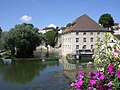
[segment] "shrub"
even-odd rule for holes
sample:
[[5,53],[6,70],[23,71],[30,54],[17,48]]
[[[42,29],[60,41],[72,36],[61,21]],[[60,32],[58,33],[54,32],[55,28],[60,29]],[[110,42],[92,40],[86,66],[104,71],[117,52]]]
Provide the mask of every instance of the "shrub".
[[[84,73],[81,71],[79,71],[77,75],[77,79],[72,83],[71,84],[71,89],[84,90],[119,90],[120,88],[120,46],[119,48],[120,44],[120,41],[116,38],[111,35],[112,34],[106,33],[105,32],[105,36],[103,41],[99,42],[96,43],[96,45],[95,52],[93,56],[94,60],[94,64],[95,63],[103,66],[101,68],[97,68],[97,71],[96,72],[88,71]],[[110,42],[111,44],[109,44]],[[112,40],[112,43],[111,42]]]

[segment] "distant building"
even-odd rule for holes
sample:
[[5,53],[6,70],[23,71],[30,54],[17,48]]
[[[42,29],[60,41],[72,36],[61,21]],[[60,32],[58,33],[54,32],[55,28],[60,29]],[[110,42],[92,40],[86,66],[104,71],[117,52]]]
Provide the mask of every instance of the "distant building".
[[[56,28],[57,28],[57,26],[53,24],[50,24],[50,25],[44,28],[39,30],[38,32],[44,34],[49,31],[51,31]],[[43,43],[43,45],[38,46],[37,49],[46,49],[47,50],[46,46],[45,48],[45,43]],[[52,46],[51,48],[48,44],[49,50],[51,50]]]
[[88,15],[85,14],[81,16],[74,20],[69,27],[66,27],[65,31],[64,29],[60,37],[60,40],[59,40],[61,43],[61,53],[64,57],[65,56],[68,54],[79,54],[83,51],[89,52],[89,51],[91,52],[94,48],[98,35],[99,37],[98,41],[101,41],[104,37],[103,33],[104,34],[106,32],[110,32],[110,31],[106,29],[101,26],[88,16]]
[[115,35],[120,35],[120,23],[115,23],[113,27],[114,36]]
[[53,27],[46,27],[41,30],[38,30],[40,31],[38,32],[43,34],[54,29]]
[[66,27],[61,27],[58,32],[60,35],[63,31],[64,30],[66,29]]
[[39,33],[42,33],[43,34],[47,32],[52,30],[57,27],[56,25],[52,24],[48,25],[50,26],[44,28],[40,30],[39,29]]

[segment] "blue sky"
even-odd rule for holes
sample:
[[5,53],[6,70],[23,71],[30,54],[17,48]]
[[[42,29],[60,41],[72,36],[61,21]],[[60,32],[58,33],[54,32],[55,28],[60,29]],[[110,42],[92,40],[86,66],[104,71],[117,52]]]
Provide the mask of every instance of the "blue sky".
[[[35,27],[42,28],[47,26],[50,24],[54,24],[60,27],[63,26],[64,26],[68,23],[73,21],[76,18],[86,13],[88,15],[97,22],[100,16],[101,15],[105,13],[109,13],[112,15],[115,22],[120,22],[120,13],[119,8],[120,0],[0,0],[0,26],[4,31],[8,31],[11,28],[18,24],[24,23],[25,21],[23,20],[24,18],[30,21],[25,23],[32,23]],[[23,15],[23,19],[20,19]]]

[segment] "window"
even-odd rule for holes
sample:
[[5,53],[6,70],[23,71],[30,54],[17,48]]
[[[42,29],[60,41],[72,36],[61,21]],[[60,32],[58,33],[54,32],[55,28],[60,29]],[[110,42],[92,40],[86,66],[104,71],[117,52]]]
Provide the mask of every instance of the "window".
[[86,45],[85,44],[82,48],[82,49],[86,49]]
[[93,32],[90,32],[90,35],[93,35]]
[[100,32],[97,32],[97,35],[100,35]]
[[79,53],[79,51],[77,49],[76,52],[77,56]]
[[93,45],[91,45],[91,49],[93,49]]
[[76,35],[79,35],[79,32],[76,32]]
[[83,42],[86,42],[86,38],[83,38]]
[[69,42],[71,42],[71,38],[69,38]]
[[76,49],[79,49],[79,45],[76,45]]
[[111,40],[112,43],[114,43],[114,40]]
[[79,38],[76,38],[76,42],[79,42]]
[[93,42],[93,38],[91,38],[91,42]]
[[83,35],[86,35],[86,32],[83,32]]
[[97,41],[100,42],[100,38],[98,38]]

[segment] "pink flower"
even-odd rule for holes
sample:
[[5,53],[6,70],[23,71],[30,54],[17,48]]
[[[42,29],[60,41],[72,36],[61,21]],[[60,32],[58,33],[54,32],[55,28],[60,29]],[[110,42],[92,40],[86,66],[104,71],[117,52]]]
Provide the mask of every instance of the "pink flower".
[[78,89],[79,88],[83,85],[83,81],[81,80],[80,80],[76,82],[75,85]]
[[91,85],[92,85],[96,84],[96,81],[94,79],[90,79],[89,81]]
[[103,76],[102,74],[99,79],[102,80],[106,79],[105,78],[104,74]]
[[101,74],[102,76],[103,72],[101,70],[100,72],[96,72],[94,77],[92,78],[96,79],[100,77]]
[[71,83],[71,87],[75,86],[75,83]]
[[92,87],[88,87],[87,90],[92,90]]
[[83,90],[78,88],[77,88],[77,90]]
[[84,72],[80,71],[78,72],[78,76],[80,79],[83,78],[83,73]]
[[115,65],[111,64],[108,66],[108,70],[110,74],[113,74],[114,72],[114,66]]
[[114,50],[114,53],[119,53],[119,50]]
[[96,72],[94,77],[93,78],[95,79],[99,77],[100,73],[98,72]]
[[110,87],[108,90],[112,90]]
[[112,86],[112,82],[111,81],[108,83],[108,87],[111,87]]
[[116,74],[119,79],[120,77],[120,70],[118,70],[117,74]]
[[103,74],[103,72],[101,71],[98,73]]

